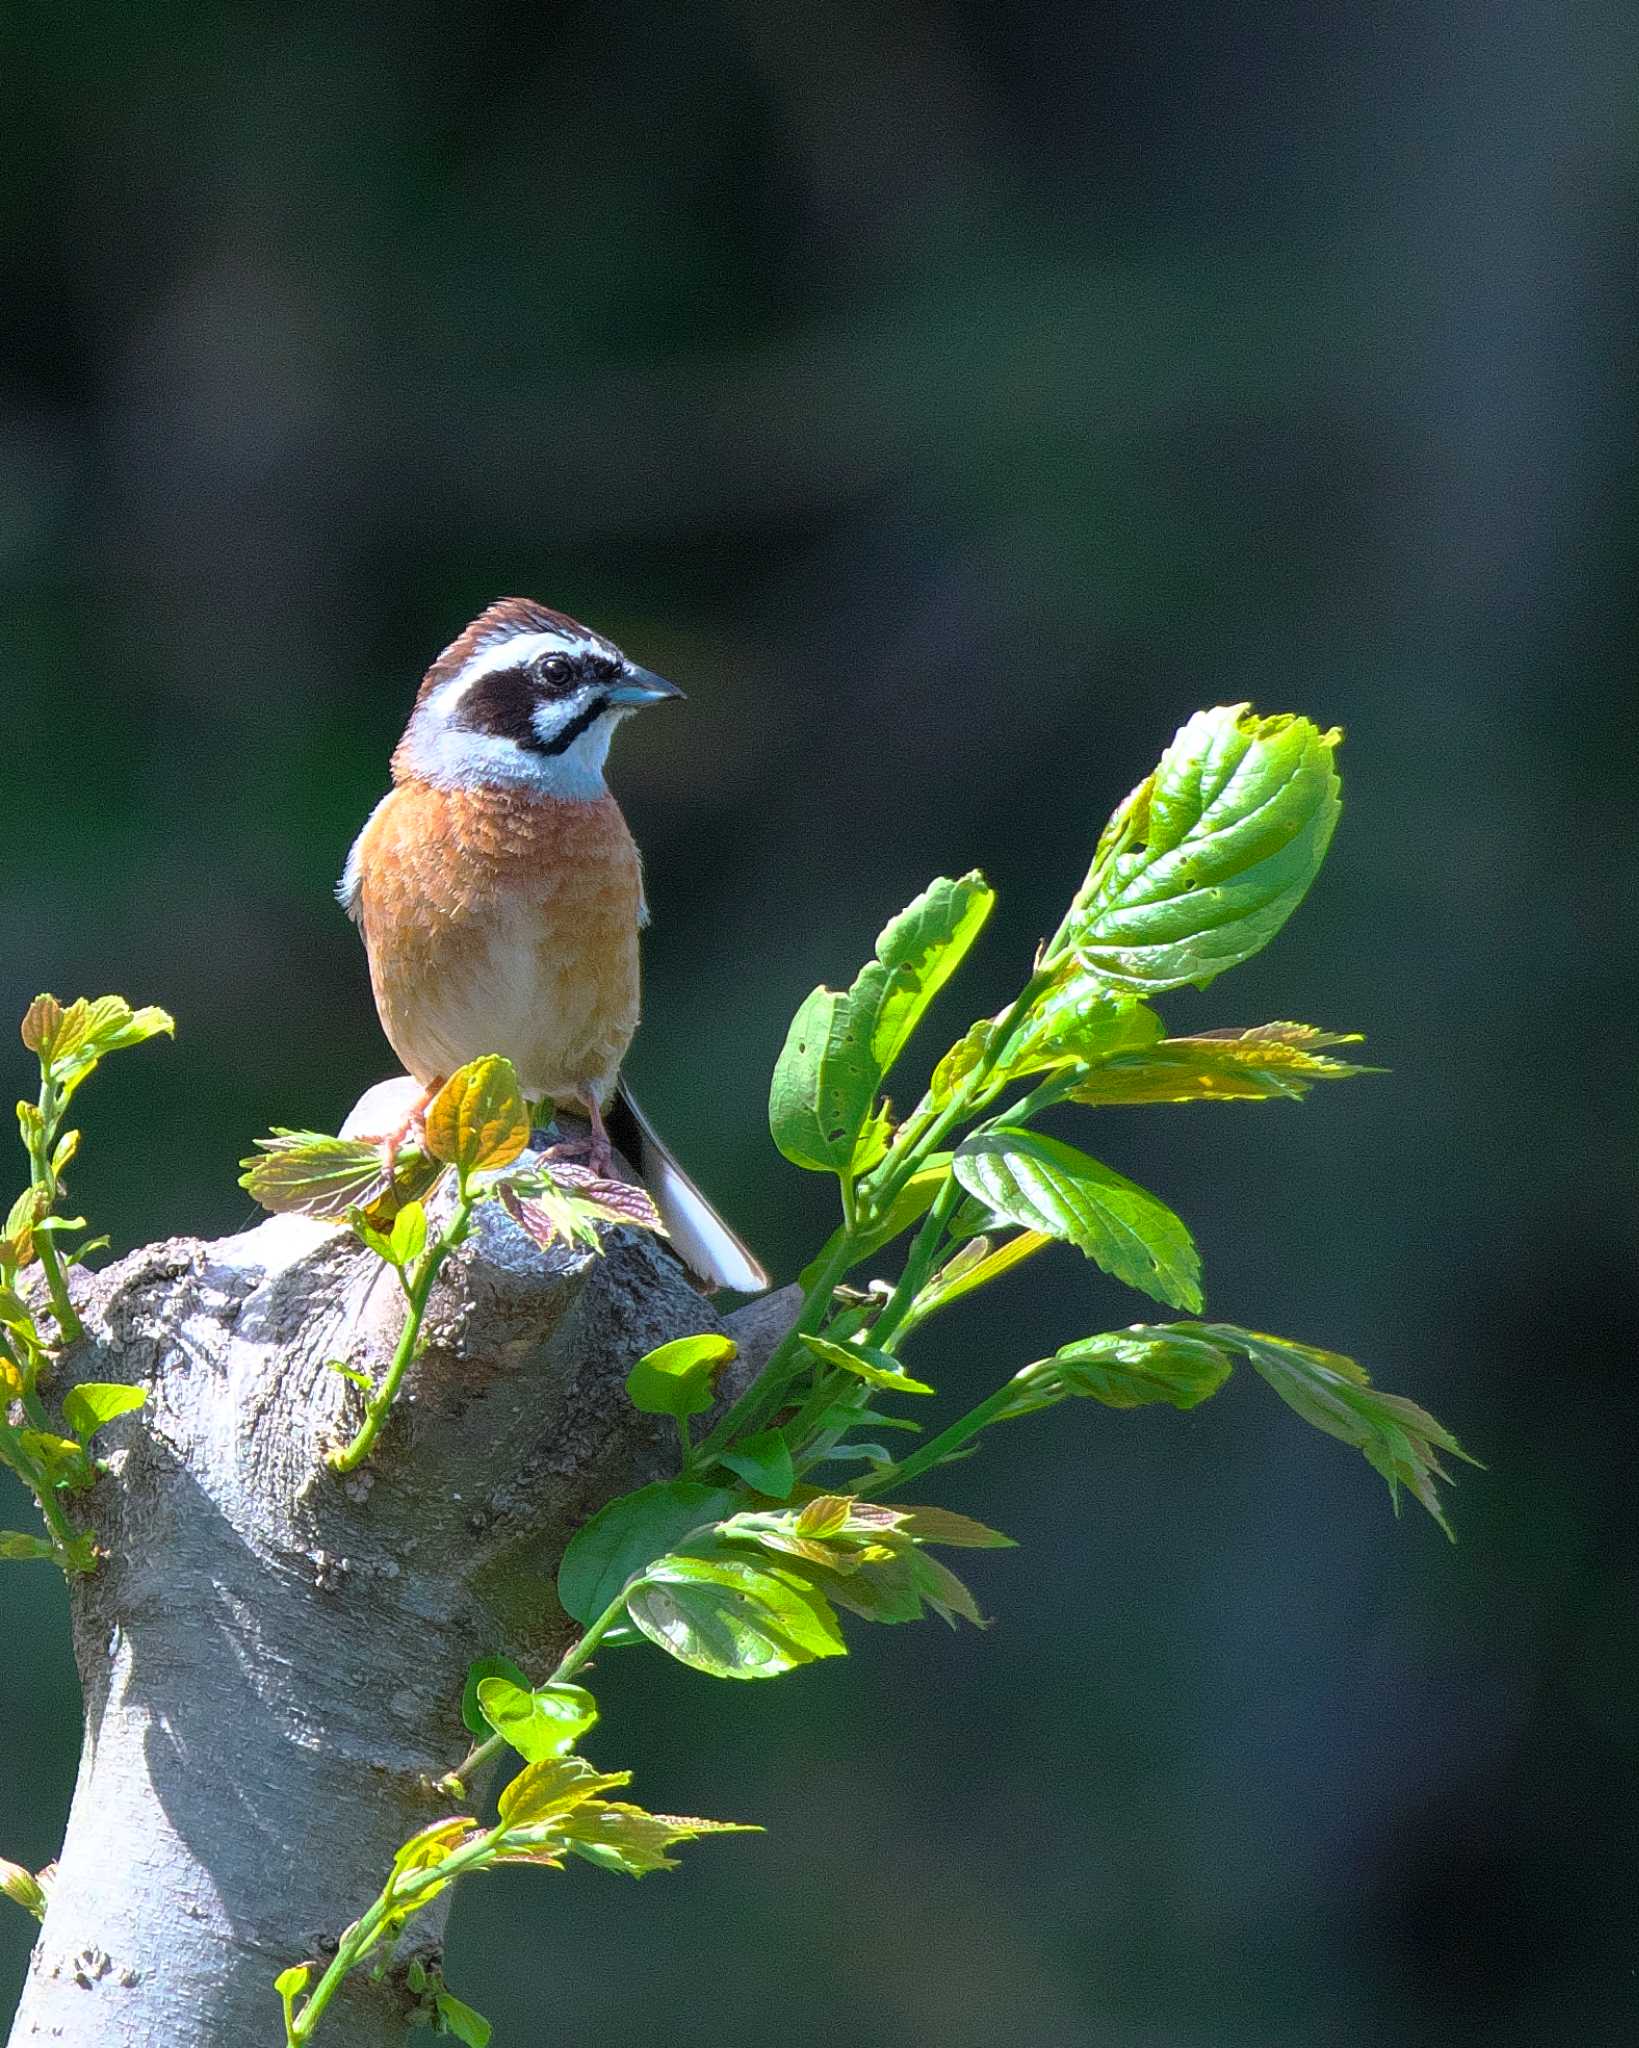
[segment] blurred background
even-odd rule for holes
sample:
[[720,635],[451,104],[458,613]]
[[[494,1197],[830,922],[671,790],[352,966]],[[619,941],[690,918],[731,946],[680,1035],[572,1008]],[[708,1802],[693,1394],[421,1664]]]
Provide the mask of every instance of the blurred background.
[[[270,1122],[331,1126],[389,1068],[356,936],[328,895],[430,657],[492,596],[524,591],[596,623],[690,696],[620,735],[614,781],[647,855],[654,919],[634,1080],[663,1129],[785,1278],[831,1226],[825,1187],[776,1158],[763,1119],[768,1072],[800,996],[853,973],[880,923],[933,873],[984,865],[1003,905],[929,1049],[1008,995],[1081,874],[1101,820],[1195,706],[1249,698],[1347,726],[1345,815],[1327,871],[1280,942],[1230,979],[1165,1005],[1176,1027],[1296,1018],[1362,1031],[1388,1075],[1279,1104],[1104,1112],[1095,1147],[1196,1226],[1213,1313],[1356,1353],[1385,1385],[1422,1398],[1488,1462],[1456,1491],[1457,1547],[1246,1373],[1194,1416],[1070,1407],[997,1433],[939,1496],[1004,1525],[1024,1548],[970,1559],[991,1632],[857,1630],[854,1656],[766,1688],[719,1685],[648,1654],[606,1660],[603,1747],[652,1806],[761,1819],[766,1838],[694,1850],[685,1873],[633,1889],[589,1871],[488,1882],[456,1909],[451,1978],[511,2044],[665,2038],[672,2048],[990,2048],[1616,2042],[1639,2013],[1633,1357],[1634,457],[1635,28],[1618,4],[1078,8],[940,0],[319,7],[17,2],[0,15],[7,112],[0,150],[0,1018],[46,987],[164,1002],[181,1033],[98,1077],[75,1195],[117,1245],[242,1224],[235,1160]],[[55,1851],[73,1780],[78,1708],[59,1584],[21,1565],[0,1582],[0,1853],[38,1864]],[[966,1405],[1019,1363],[1143,1308],[1068,1252],[934,1330],[914,1358]],[[29,1923],[0,1919],[0,2011],[22,1980]]]

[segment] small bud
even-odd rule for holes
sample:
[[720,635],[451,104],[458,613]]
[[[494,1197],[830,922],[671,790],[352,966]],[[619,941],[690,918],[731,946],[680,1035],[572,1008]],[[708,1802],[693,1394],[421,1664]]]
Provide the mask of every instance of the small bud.
[[43,1923],[47,1902],[47,1892],[37,1877],[22,1866],[0,1858],[0,1891]]

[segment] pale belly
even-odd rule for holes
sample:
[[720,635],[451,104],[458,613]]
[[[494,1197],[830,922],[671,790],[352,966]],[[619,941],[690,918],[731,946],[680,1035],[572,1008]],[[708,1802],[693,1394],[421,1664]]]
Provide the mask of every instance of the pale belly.
[[636,928],[623,940],[606,932],[594,958],[582,946],[556,958],[541,938],[541,916],[520,909],[498,918],[487,934],[463,935],[428,975],[414,962],[398,973],[390,956],[375,975],[377,998],[387,1035],[408,1070],[426,1085],[487,1052],[511,1059],[528,1098],[573,1104],[586,1089],[607,1101],[636,1027],[638,1008]]
[[535,849],[529,869],[515,856],[490,868],[479,887],[452,885],[451,870],[422,840],[400,858],[378,862],[361,906],[373,986],[385,1033],[405,1066],[425,1087],[481,1055],[497,1053],[512,1061],[528,1098],[572,1105],[589,1093],[606,1102],[637,1025],[639,1006],[638,924],[641,890],[636,855],[622,824],[616,839],[590,840],[594,819],[588,817],[580,835],[590,843]]

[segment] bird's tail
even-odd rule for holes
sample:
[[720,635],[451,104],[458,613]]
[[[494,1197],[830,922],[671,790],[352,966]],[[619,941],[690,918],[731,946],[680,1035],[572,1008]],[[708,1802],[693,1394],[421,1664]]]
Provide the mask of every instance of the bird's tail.
[[604,1116],[612,1145],[635,1167],[658,1210],[671,1242],[692,1274],[708,1290],[726,1289],[745,1294],[761,1293],[771,1285],[770,1276],[744,1243],[716,1211],[666,1147],[622,1080]]

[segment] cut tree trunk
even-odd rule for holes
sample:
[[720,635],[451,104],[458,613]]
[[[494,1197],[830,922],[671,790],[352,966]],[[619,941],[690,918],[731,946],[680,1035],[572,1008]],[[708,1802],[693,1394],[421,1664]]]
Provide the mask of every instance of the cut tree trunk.
[[[273,2048],[283,2037],[272,1977],[293,1961],[317,1961],[377,1894],[400,1842],[450,1809],[430,1786],[468,1747],[458,1708],[469,1661],[498,1650],[541,1672],[574,1634],[552,1591],[556,1562],[572,1531],[605,1499],[676,1468],[671,1423],[636,1414],[622,1392],[630,1363],[659,1341],[724,1326],[666,1248],[638,1231],[612,1232],[603,1253],[539,1251],[493,1202],[433,1293],[427,1354],[413,1370],[369,1465],[345,1480],[325,1466],[325,1451],[359,1420],[361,1397],[328,1361],[383,1367],[404,1312],[396,1281],[347,1232],[289,1217],[214,1243],[179,1239],[146,1248],[75,1286],[87,1331],[60,1376],[144,1385],[148,1405],[98,1438],[110,1470],[83,1501],[106,1561],[72,1590],[75,1649],[85,1695],[85,1747],[58,1874],[10,2042],[77,2048]],[[413,2005],[398,1968],[378,1985],[356,1972],[324,2024],[346,2048],[383,2048],[404,2040]],[[736,1383],[759,1365],[791,1316],[780,1295],[742,1309],[726,1326],[742,1341]],[[412,1921],[400,1960],[439,1947],[447,1895]]]

